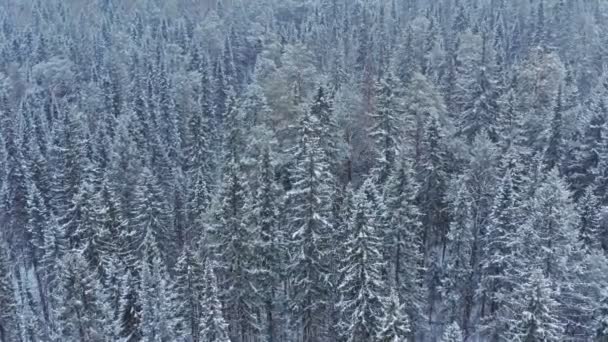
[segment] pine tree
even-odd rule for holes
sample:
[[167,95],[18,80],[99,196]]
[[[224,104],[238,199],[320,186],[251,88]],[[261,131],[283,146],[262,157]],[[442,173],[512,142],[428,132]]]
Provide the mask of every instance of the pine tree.
[[17,304],[15,299],[17,294],[14,289],[13,280],[7,253],[8,249],[2,245],[0,249],[0,306],[3,308],[0,311],[0,341],[5,342],[16,341],[18,338],[18,330],[19,328],[16,320],[17,318]]
[[354,212],[349,227],[349,237],[347,241],[348,251],[343,261],[341,271],[345,275],[339,288],[342,295],[340,304],[342,319],[342,326],[344,337],[347,341],[370,341],[381,331],[382,325],[381,318],[384,309],[383,305],[386,294],[386,285],[382,275],[385,266],[381,252],[381,241],[377,226],[379,213],[375,211],[374,199],[370,198],[370,194],[375,191],[373,181],[369,178],[364,183],[354,199]]
[[211,260],[205,263],[204,276],[204,288],[201,300],[202,313],[201,318],[201,322],[199,326],[200,332],[200,342],[230,342],[228,335],[228,325],[223,318],[221,301],[219,299],[218,286]]
[[187,337],[191,338],[193,342],[199,342],[200,338],[199,334],[202,314],[203,316],[202,300],[204,285],[204,271],[203,266],[199,257],[188,244],[183,249],[175,268],[175,279],[171,291],[174,296],[175,320],[176,331],[178,336]]

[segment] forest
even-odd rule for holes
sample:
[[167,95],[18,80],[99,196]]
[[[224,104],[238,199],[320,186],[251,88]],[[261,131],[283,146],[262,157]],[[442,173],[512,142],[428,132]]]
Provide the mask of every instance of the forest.
[[0,342],[608,342],[608,0],[0,0]]

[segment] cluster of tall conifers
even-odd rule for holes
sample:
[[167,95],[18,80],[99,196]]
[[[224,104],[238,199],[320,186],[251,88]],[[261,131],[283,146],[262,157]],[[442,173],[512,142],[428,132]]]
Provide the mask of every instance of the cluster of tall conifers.
[[135,2],[34,0],[0,5],[0,342],[79,341],[388,342],[407,341],[605,341],[608,337],[608,215],[608,64],[607,55],[608,6],[601,1],[530,0],[353,1],[349,0],[279,1],[272,0],[199,2],[142,0]]

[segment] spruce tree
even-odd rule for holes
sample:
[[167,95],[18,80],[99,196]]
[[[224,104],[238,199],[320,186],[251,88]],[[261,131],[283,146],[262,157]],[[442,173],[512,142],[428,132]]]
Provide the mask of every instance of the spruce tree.
[[177,262],[175,269],[175,278],[171,288],[172,294],[174,295],[173,302],[176,333],[180,336],[191,338],[193,342],[199,342],[199,331],[200,319],[202,314],[201,301],[203,286],[203,266],[198,256],[188,244],[183,249]]
[[299,129],[299,141],[294,156],[294,162],[291,180],[292,188],[287,194],[286,200],[290,207],[288,226],[290,236],[289,247],[291,258],[288,265],[290,280],[294,289],[294,296],[291,302],[295,316],[301,323],[302,337],[305,342],[310,342],[322,338],[325,328],[325,317],[330,284],[327,281],[329,277],[328,259],[331,234],[330,235],[331,193],[333,184],[326,155],[321,146],[318,133],[319,119],[308,111],[303,114]]
[[400,303],[397,291],[391,289],[390,296],[385,301],[383,312],[381,328],[376,337],[377,342],[397,342],[406,341],[411,332],[407,311],[405,309],[404,305]]
[[349,237],[347,241],[348,250],[342,263],[341,271],[345,275],[340,285],[341,299],[340,304],[342,319],[342,326],[344,338],[348,341],[357,342],[370,341],[381,331],[382,327],[381,319],[384,308],[384,301],[387,294],[387,287],[382,275],[385,265],[381,252],[381,241],[378,230],[378,214],[375,210],[374,199],[369,196],[374,190],[373,180],[367,179],[354,198],[354,213],[349,225]]
[[18,338],[19,329],[17,319],[17,307],[16,296],[17,294],[14,288],[12,274],[8,257],[8,250],[4,245],[0,245],[0,302],[2,309],[0,312],[0,341],[7,342],[16,341]]
[[392,172],[386,184],[384,192],[384,200],[386,207],[387,222],[390,228],[384,237],[383,248],[388,250],[388,265],[392,275],[388,277],[394,285],[400,300],[403,304],[413,326],[420,319],[422,312],[422,303],[423,297],[421,284],[423,263],[422,256],[423,248],[421,244],[422,238],[421,219],[416,200],[418,189],[413,168],[406,160],[396,161],[392,168]]
[[448,241],[447,250],[447,259],[445,267],[445,278],[442,286],[445,292],[444,299],[448,307],[448,319],[454,321],[467,314],[460,311],[461,309],[466,307],[466,298],[467,290],[473,285],[471,281],[473,274],[473,266],[471,263],[471,258],[473,251],[473,222],[471,206],[472,201],[472,197],[463,179],[457,179],[452,186],[454,190],[449,197],[449,206],[451,219],[450,228],[447,237]]
[[447,326],[442,336],[441,341],[442,342],[461,342],[463,341],[463,337],[462,332],[458,323],[454,322]]
[[169,290],[168,281],[168,274],[165,266],[160,258],[160,254],[155,239],[150,230],[148,230],[144,239],[144,249],[140,269],[141,278],[140,293],[138,297],[141,310],[141,331],[143,340],[156,342],[165,341],[167,342],[175,340],[174,329],[173,312],[171,312],[172,294]]
[[202,313],[199,328],[200,342],[230,342],[228,335],[228,326],[223,317],[221,301],[219,300],[218,285],[212,265],[212,261],[207,260],[205,264],[204,273],[204,286],[201,301]]
[[71,252],[66,254],[62,261],[61,287],[60,292],[58,323],[62,340],[71,341],[101,341],[105,339],[108,320],[103,304],[105,299],[95,273],[90,270],[87,262],[79,252]]
[[391,174],[391,168],[394,164],[399,152],[401,145],[403,133],[403,124],[402,120],[404,108],[402,102],[399,100],[400,92],[397,79],[393,75],[389,73],[376,84],[376,109],[374,113],[370,115],[372,122],[369,133],[374,143],[376,158],[376,171],[379,184],[383,185]]
[[534,271],[526,283],[522,284],[519,291],[518,300],[522,302],[516,308],[514,320],[506,334],[505,338],[509,340],[537,342],[546,341],[563,341],[564,337],[564,326],[557,317],[558,303],[555,297],[558,294],[552,289],[550,280],[543,276],[542,271]]

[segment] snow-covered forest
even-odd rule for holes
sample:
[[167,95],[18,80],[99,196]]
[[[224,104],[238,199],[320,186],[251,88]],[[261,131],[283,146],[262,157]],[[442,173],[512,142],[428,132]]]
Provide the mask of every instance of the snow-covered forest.
[[0,342],[524,342],[608,341],[608,0],[0,0]]

